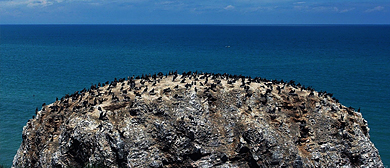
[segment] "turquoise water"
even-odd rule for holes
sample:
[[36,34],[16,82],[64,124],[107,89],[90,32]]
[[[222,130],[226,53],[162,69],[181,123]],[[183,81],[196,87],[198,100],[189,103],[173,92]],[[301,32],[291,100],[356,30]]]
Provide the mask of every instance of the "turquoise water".
[[35,115],[35,108],[40,107],[42,103],[53,103],[54,99],[98,83],[129,76],[160,72],[166,73],[171,70],[186,71],[197,71],[238,74],[263,77],[269,79],[294,80],[306,86],[311,86],[318,90],[325,90],[331,93],[344,105],[360,108],[363,116],[369,123],[371,139],[379,150],[384,163],[390,166],[390,122],[390,63],[390,25],[333,25],[267,26],[213,25],[0,25],[0,164],[10,165],[21,142],[21,132],[28,119]]

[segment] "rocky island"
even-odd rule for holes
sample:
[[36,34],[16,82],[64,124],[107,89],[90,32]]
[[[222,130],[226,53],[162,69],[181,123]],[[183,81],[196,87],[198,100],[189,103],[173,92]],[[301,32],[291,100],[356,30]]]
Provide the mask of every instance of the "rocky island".
[[329,93],[316,91],[309,87],[305,87],[292,81],[288,82],[247,77],[239,75],[187,72],[182,73],[170,72],[167,74],[159,73],[119,79],[95,85],[65,96],[51,104],[43,104],[41,109],[36,111],[36,116],[29,120],[23,129],[21,146],[14,158],[13,167],[83,167],[87,166],[110,167],[313,167],[383,167],[378,151],[370,140],[369,129],[366,121],[359,112],[350,107],[345,107]]

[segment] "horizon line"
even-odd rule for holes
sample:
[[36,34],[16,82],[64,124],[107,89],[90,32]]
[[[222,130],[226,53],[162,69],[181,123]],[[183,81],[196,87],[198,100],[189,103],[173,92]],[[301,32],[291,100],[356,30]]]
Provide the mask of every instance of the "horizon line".
[[166,26],[175,25],[182,26],[189,25],[195,25],[199,26],[203,25],[214,26],[319,26],[340,25],[348,25],[346,26],[363,25],[367,26],[370,25],[375,25],[379,26],[381,25],[385,26],[386,25],[390,25],[390,23],[313,23],[305,24],[307,23],[282,24],[244,24],[218,23],[214,24],[210,23],[0,23],[0,26],[5,25],[162,25],[160,26],[168,25]]

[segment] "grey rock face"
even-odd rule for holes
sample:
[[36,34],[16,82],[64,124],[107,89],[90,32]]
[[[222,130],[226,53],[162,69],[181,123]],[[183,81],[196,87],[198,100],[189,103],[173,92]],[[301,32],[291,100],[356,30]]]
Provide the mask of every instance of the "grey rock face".
[[35,118],[29,120],[23,131],[23,142],[14,158],[13,167],[81,167],[89,165],[114,167],[317,167],[384,167],[377,150],[369,138],[369,129],[367,123],[359,113],[342,105],[328,93],[315,91],[290,82],[269,81],[259,78],[249,78],[224,74],[186,73],[181,75],[171,72],[166,77],[161,74],[150,76],[146,75],[138,79],[131,78],[118,80],[68,95],[50,105],[44,105]]

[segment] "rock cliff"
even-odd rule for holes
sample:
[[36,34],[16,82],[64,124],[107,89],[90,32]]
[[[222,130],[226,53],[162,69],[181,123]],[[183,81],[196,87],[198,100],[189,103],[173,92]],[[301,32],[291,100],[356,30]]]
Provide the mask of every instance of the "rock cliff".
[[190,72],[179,74],[170,71],[169,74],[144,75],[140,77],[132,77],[99,84],[63,97],[51,104],[44,104],[33,119],[29,120],[22,133],[23,140],[13,162],[13,167],[82,167],[86,166],[117,167],[343,167],[383,167],[378,151],[370,140],[369,129],[361,114],[352,108],[343,106],[329,93],[315,91],[294,82],[272,81],[260,78],[253,78],[234,75]]

